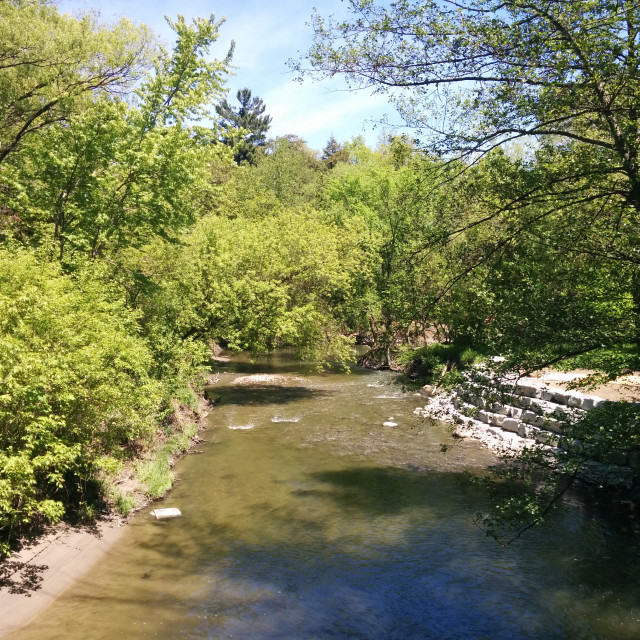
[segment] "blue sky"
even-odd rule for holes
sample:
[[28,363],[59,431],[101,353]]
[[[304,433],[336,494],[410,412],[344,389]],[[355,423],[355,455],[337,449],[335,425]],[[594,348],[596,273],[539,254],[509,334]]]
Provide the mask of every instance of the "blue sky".
[[341,142],[362,134],[370,146],[376,146],[383,127],[373,125],[387,113],[391,122],[398,122],[398,115],[384,96],[377,96],[365,91],[346,92],[338,79],[315,82],[308,80],[301,84],[294,81],[285,61],[307,51],[313,34],[308,24],[314,6],[318,6],[322,15],[343,15],[345,4],[337,0],[58,0],[61,12],[72,12],[94,9],[100,11],[102,19],[108,22],[123,16],[148,25],[170,45],[173,41],[172,32],[163,20],[165,15],[174,18],[181,13],[189,20],[196,16],[209,16],[212,12],[217,19],[227,18],[212,56],[218,58],[225,56],[231,40],[235,40],[236,46],[233,63],[237,68],[228,81],[230,103],[236,105],[235,92],[247,86],[253,94],[262,98],[273,120],[268,135],[272,137],[291,133],[302,136],[313,149],[321,150],[332,134]]

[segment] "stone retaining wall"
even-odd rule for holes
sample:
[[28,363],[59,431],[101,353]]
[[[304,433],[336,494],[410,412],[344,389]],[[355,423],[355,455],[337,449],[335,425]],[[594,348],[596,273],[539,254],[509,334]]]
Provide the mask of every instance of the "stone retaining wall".
[[[559,446],[562,433],[567,424],[575,423],[587,413],[607,401],[597,396],[550,386],[537,379],[531,378],[508,379],[497,377],[485,371],[477,370],[468,374],[464,385],[450,393],[435,395],[434,387],[424,386],[423,393],[431,398],[428,404],[415,410],[416,414],[454,423],[456,436],[477,439],[496,452],[518,451],[527,446],[540,445],[553,449]],[[584,479],[602,484],[631,486],[640,471],[640,451],[610,451],[606,460],[591,461],[585,467]]]

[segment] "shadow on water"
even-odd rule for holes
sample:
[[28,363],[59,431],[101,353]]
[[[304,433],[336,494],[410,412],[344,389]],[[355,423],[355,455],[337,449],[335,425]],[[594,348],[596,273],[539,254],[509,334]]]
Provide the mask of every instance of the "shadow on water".
[[[438,481],[433,478],[439,474],[420,475],[414,472],[388,467],[366,467],[322,472],[311,474],[313,479],[331,487],[325,491],[325,495],[335,501],[341,508],[361,510],[371,514],[396,513],[408,508],[428,506],[432,508],[441,501],[440,495],[443,491],[442,478]],[[447,478],[446,482],[448,495],[451,496],[451,479]],[[463,490],[462,482],[456,482],[458,489]]]
[[[308,474],[309,489],[291,486],[294,504],[275,508],[266,503],[252,505],[252,515],[266,516],[272,525],[252,537],[229,523],[227,531],[218,527],[211,549],[202,539],[194,562],[206,572],[215,567],[216,579],[199,595],[191,615],[197,627],[193,636],[259,638],[491,638],[495,640],[566,637],[546,621],[532,620],[540,603],[537,584],[519,584],[505,568],[517,561],[478,534],[460,514],[458,504],[475,505],[484,501],[483,493],[473,488],[465,490],[452,474],[433,473],[422,475],[384,467],[355,468]],[[222,538],[227,548],[223,557],[214,551]],[[513,597],[522,601],[517,609],[513,607]],[[341,514],[338,520],[326,514]]]
[[260,385],[255,384],[244,386],[218,386],[207,389],[207,395],[218,404],[231,405],[260,405],[285,404],[299,400],[325,397],[330,395],[327,391],[300,386]]
[[[331,376],[337,372],[341,372],[341,369],[324,371],[318,369],[317,363],[306,363],[296,359],[292,351],[284,349],[270,355],[264,355],[252,360],[247,354],[234,354],[218,359],[211,360],[209,364],[213,372],[245,374],[286,374]],[[366,376],[375,373],[371,370],[358,366],[355,358],[349,366],[349,372],[355,376]]]

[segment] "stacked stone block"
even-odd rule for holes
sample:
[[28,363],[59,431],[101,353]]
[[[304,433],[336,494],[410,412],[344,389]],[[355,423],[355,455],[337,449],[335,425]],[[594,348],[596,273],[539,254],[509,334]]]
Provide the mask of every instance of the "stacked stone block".
[[[450,396],[435,402],[436,410],[430,405],[416,411],[423,415],[452,420],[456,425],[456,434],[461,437],[470,437],[478,439],[494,450],[508,450],[517,451],[534,444],[540,444],[553,448],[561,445],[560,438],[566,425],[577,421],[588,412],[606,402],[602,397],[550,386],[535,378],[505,379],[479,369],[468,374],[466,383]],[[611,484],[610,478],[623,478],[614,482],[629,485],[640,468],[639,452],[615,451],[605,460],[595,461],[589,468],[592,481]],[[427,387],[427,395],[432,395]]]

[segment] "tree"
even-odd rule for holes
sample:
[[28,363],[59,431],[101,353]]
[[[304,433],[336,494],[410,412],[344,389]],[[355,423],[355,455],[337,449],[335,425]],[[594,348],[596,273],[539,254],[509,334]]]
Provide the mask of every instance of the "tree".
[[316,198],[318,182],[322,174],[323,165],[318,159],[315,152],[308,148],[304,140],[294,135],[288,135],[269,140],[266,146],[266,152],[260,159],[252,174],[252,179],[260,181],[261,185],[273,193],[280,202],[286,204],[292,204],[306,202],[311,202]]
[[334,168],[339,162],[346,162],[349,158],[349,150],[343,145],[339,144],[333,135],[331,136],[322,152],[322,159],[326,166],[330,169]]
[[[173,51],[157,50],[153,61],[147,61],[147,67],[134,96],[128,101],[101,92],[79,96],[65,102],[64,122],[45,120],[37,135],[24,136],[0,167],[2,210],[12,222],[12,234],[32,244],[54,246],[54,255],[60,260],[72,260],[79,256],[95,258],[129,245],[139,245],[155,234],[170,237],[194,220],[196,196],[206,187],[209,162],[220,150],[210,143],[216,135],[192,124],[199,118],[206,116],[211,99],[220,97],[231,53],[222,61],[209,61],[204,58],[210,46],[218,37],[219,23],[213,18],[195,20],[189,25],[181,15],[176,21],[168,21],[178,36]],[[57,16],[55,23],[64,32],[78,24],[73,18]],[[102,40],[117,40],[118,32],[95,27]],[[84,73],[83,67],[74,70],[71,60],[65,72],[70,76]],[[39,79],[53,83],[52,91],[57,91],[55,77]],[[9,113],[18,108],[15,102],[6,104]]]
[[144,27],[138,27],[123,19],[111,29],[102,28],[91,14],[78,20],[60,15],[56,7],[47,0],[8,0],[0,4],[0,138],[0,163],[17,150],[22,141],[37,132],[56,123],[66,121],[78,99],[87,95],[116,95],[130,90],[141,77],[150,61],[154,47],[150,32]]
[[[268,115],[263,115],[267,107],[259,97],[253,97],[251,91],[247,88],[239,89],[236,96],[240,106],[236,111],[225,99],[215,107],[217,114],[222,118],[220,125],[228,134],[221,139],[224,143],[234,147],[234,158],[238,164],[256,164],[257,150],[265,145],[266,137],[272,118]],[[233,129],[241,131],[242,137],[240,141],[232,133]]]
[[0,391],[0,557],[9,551],[9,542],[17,537],[30,522],[57,521],[69,510],[87,507],[90,501],[87,488],[97,477],[106,459],[122,459],[150,439],[154,431],[162,393],[162,384],[148,375],[152,360],[149,347],[137,330],[135,313],[127,309],[111,285],[94,273],[83,272],[76,281],[63,275],[56,263],[40,263],[31,252],[0,250]]
[[[635,315],[635,335],[624,334],[623,340],[640,344],[640,225],[640,175],[639,171],[640,129],[637,114],[640,72],[637,44],[640,27],[640,7],[630,0],[608,1],[473,0],[434,2],[403,0],[384,7],[368,0],[349,0],[353,19],[340,23],[313,16],[315,42],[307,56],[311,69],[295,65],[301,73],[319,77],[343,73],[353,85],[389,91],[408,123],[422,130],[428,147],[450,159],[467,158],[460,171],[494,148],[522,139],[531,151],[517,165],[512,185],[501,190],[493,208],[440,235],[443,243],[472,227],[499,219],[502,235],[487,252],[487,260],[497,260],[512,243],[535,237],[543,253],[554,244],[566,247],[571,257],[588,256],[618,262]],[[555,237],[538,236],[546,221],[557,231]],[[617,285],[609,290],[612,299],[620,294]],[[551,220],[562,213],[564,225]]]

